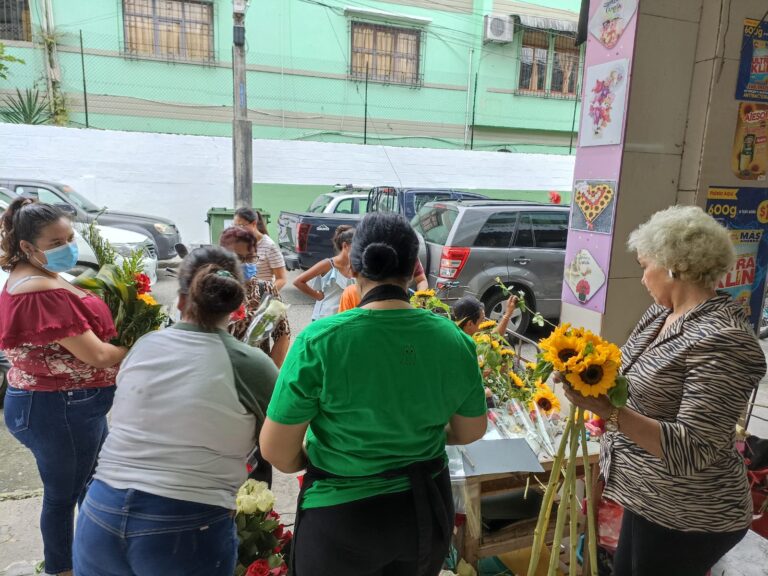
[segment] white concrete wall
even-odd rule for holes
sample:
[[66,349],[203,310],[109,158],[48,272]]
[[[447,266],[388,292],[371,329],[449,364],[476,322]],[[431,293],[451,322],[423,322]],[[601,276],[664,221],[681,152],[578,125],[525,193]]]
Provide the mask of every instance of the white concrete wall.
[[[206,211],[213,206],[233,206],[231,142],[228,138],[94,130],[40,126],[0,124],[0,177],[22,177],[59,181],[69,184],[97,203],[114,208],[154,214],[174,219],[185,241],[194,243],[207,241]],[[537,154],[523,154],[354,145],[295,141],[253,140],[254,181],[259,183],[332,185],[337,183],[526,190],[571,190],[574,157]]]

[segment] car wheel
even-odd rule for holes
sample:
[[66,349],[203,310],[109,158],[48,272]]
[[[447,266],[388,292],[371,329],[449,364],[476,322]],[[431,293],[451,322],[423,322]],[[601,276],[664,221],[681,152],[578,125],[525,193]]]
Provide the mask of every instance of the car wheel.
[[[501,318],[506,310],[506,302],[509,297],[498,291],[489,296],[484,302],[486,317],[497,322],[501,321]],[[508,325],[508,329],[519,334],[524,334],[529,325],[531,316],[530,312],[523,312],[517,308],[513,313]]]

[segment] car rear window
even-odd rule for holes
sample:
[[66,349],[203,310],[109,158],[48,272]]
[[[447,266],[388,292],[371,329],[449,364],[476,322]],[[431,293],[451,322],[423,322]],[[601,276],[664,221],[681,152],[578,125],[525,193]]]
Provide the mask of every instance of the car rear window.
[[412,220],[413,227],[423,236],[426,241],[438,244],[446,244],[450,232],[458,216],[459,211],[456,207],[443,204],[423,207]]

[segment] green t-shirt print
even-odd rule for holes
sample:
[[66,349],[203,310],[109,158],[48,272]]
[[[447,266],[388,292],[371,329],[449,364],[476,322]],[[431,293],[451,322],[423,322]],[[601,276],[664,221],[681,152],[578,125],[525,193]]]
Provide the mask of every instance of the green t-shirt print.
[[[288,425],[311,421],[307,436],[307,452],[313,464],[323,470],[345,477],[369,476],[416,462],[433,459],[445,454],[445,426],[454,413],[470,418],[485,415],[486,407],[483,384],[477,362],[474,342],[450,321],[431,312],[419,309],[367,310],[358,308],[316,321],[303,331],[293,345],[280,372],[267,414],[273,421]],[[403,491],[409,488],[408,479],[344,478],[316,482],[306,493],[302,508],[330,506],[381,494]]]

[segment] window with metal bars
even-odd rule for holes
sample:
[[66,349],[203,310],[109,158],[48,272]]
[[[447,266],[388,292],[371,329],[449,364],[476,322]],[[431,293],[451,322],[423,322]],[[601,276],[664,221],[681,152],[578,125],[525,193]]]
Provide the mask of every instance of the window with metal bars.
[[0,0],[0,40],[27,41],[32,41],[29,4],[27,0]]
[[215,60],[213,18],[213,4],[208,2],[185,0],[123,0],[124,31],[125,37],[125,53],[132,55],[144,55],[172,59],[199,61],[210,61]]
[[575,43],[575,36],[560,32],[556,33],[543,30],[525,29],[522,34],[518,88],[518,92],[527,95],[538,95],[557,98],[576,98],[580,69],[580,50]]
[[420,67],[422,38],[420,29],[410,29],[359,22],[351,22],[351,77],[358,79],[367,79],[377,82],[411,85],[421,85]]

